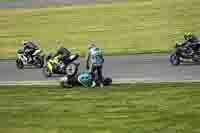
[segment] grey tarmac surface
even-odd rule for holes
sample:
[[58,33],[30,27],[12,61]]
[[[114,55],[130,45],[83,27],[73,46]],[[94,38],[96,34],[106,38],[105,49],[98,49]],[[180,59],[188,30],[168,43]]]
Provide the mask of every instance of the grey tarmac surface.
[[[188,63],[181,64],[180,66],[173,66],[169,63],[168,58],[169,56],[166,54],[147,54],[143,55],[139,55],[121,56],[109,56],[105,57],[104,74],[106,76],[112,77],[113,79],[118,81],[121,80],[123,81],[128,80],[138,81],[145,82],[157,82],[180,81],[187,81],[200,80],[200,64]],[[29,67],[25,67],[27,68],[23,70],[18,70],[15,65],[15,61],[14,60],[10,61],[5,60],[0,62],[0,84],[5,84],[14,81],[44,81],[44,82],[48,81],[52,82],[56,80],[60,79],[60,76],[55,76],[51,78],[45,78],[42,73],[42,69],[37,69]],[[81,71],[83,71],[85,66],[82,59],[81,60]]]

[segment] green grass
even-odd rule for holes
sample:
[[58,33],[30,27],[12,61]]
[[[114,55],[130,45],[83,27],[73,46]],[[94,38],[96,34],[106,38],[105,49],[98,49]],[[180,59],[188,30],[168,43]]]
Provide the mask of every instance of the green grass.
[[200,83],[175,83],[173,84],[151,84],[117,85],[103,89],[99,88],[91,89],[75,88],[71,90],[63,89],[56,87],[33,87],[29,86],[25,87],[0,87],[0,133],[79,133],[196,133],[200,132],[199,121],[200,123],[200,88],[199,90]]
[[41,47],[45,49],[45,51],[53,51],[57,46],[55,43],[57,39],[63,41],[66,47],[71,48],[76,48],[75,52],[79,52],[80,54],[84,54],[89,40],[95,40],[99,47],[104,48],[105,54],[121,54],[161,52],[168,52],[174,44],[175,40],[181,40],[184,32],[192,32],[200,36],[199,30],[200,28],[200,15],[199,10],[200,0],[131,0],[129,2],[108,4],[86,5],[76,6],[60,7],[54,8],[54,7],[35,9],[4,9],[0,10],[0,58],[10,58],[15,57],[15,50],[20,47],[20,41],[26,39],[39,40]]

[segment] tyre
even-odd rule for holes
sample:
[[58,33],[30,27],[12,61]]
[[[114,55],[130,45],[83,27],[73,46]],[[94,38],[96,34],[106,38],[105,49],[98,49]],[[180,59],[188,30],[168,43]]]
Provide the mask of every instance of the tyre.
[[16,61],[16,65],[18,69],[23,69],[24,67],[23,61],[22,60],[18,58]]
[[48,78],[49,77],[53,76],[52,75],[48,67],[46,66],[44,67],[43,68],[43,75]]
[[180,63],[180,59],[175,53],[171,55],[170,58],[170,63],[175,66],[178,66]]
[[43,67],[44,63],[43,58],[39,56],[36,56],[34,60],[36,62],[34,63],[36,67],[41,68]]

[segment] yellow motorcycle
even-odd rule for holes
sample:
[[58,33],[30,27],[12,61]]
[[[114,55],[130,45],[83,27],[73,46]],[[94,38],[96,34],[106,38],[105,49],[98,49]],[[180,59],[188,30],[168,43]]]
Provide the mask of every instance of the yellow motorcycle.
[[59,60],[60,56],[58,56],[52,59],[51,57],[47,57],[46,64],[43,68],[43,75],[46,77],[50,77],[54,74],[69,75],[71,75],[72,76],[77,74],[79,69],[80,63],[79,59],[78,61],[79,55],[77,54],[73,55],[70,56],[70,57],[66,59],[68,61],[63,62],[63,60]]

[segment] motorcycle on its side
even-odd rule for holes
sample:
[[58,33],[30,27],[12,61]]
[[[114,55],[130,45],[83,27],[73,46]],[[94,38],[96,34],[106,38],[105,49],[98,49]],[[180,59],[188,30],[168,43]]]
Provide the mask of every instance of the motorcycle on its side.
[[78,54],[74,54],[69,57],[70,58],[65,60],[67,60],[67,63],[65,63],[62,61],[56,61],[56,64],[54,60],[54,58],[53,60],[51,56],[47,56],[46,60],[46,64],[43,68],[43,75],[46,77],[50,77],[54,74],[69,75],[71,75],[72,76],[77,74],[79,69],[80,63],[79,59],[78,61],[79,56]]

